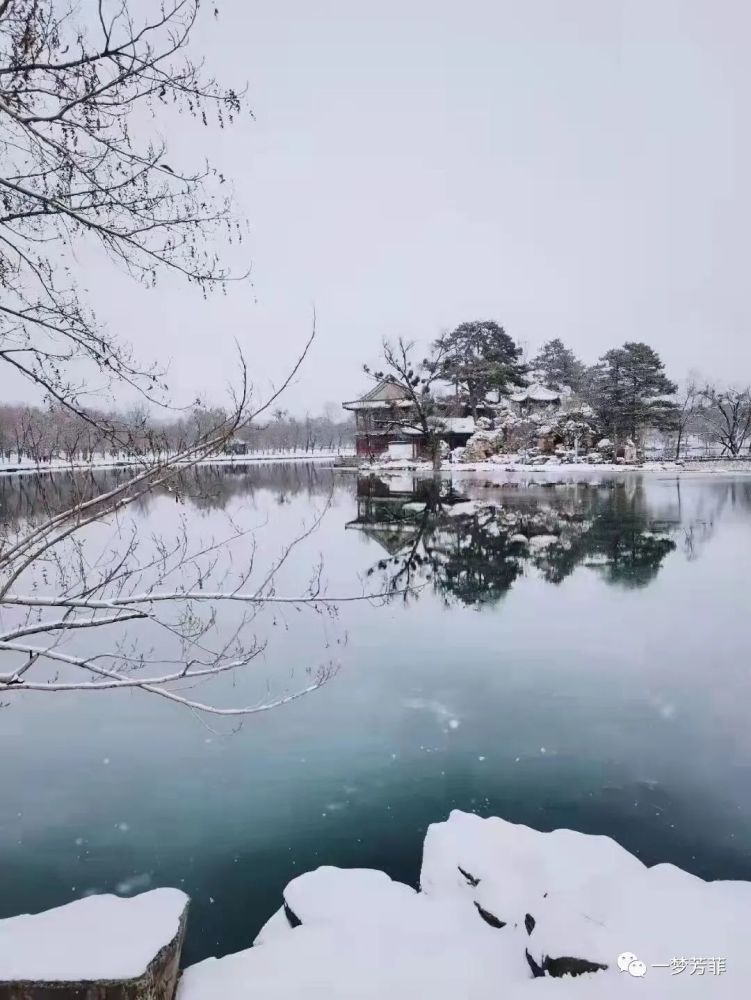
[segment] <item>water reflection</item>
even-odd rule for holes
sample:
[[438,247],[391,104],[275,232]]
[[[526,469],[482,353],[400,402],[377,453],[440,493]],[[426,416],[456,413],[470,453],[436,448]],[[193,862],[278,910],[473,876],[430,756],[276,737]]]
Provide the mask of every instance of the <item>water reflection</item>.
[[[0,917],[62,904],[89,891],[133,892],[147,886],[179,885],[193,897],[185,962],[244,948],[280,901],[282,886],[301,872],[322,864],[383,868],[395,879],[417,882],[425,826],[456,808],[491,813],[547,830],[562,826],[613,836],[648,863],[671,861],[707,878],[751,878],[751,737],[747,719],[751,690],[747,661],[747,568],[751,555],[751,479],[588,475],[586,482],[550,483],[499,473],[493,483],[472,475],[441,481],[355,477],[318,464],[291,464],[198,470],[183,477],[179,499],[154,493],[136,513],[145,553],[152,535],[172,532],[178,511],[192,542],[223,533],[227,517],[257,531],[259,565],[280,553],[316,507],[326,508],[320,528],[297,548],[278,587],[281,594],[299,590],[301,574],[322,560],[331,594],[359,593],[365,572],[369,590],[421,583],[416,595],[385,602],[352,601],[339,607],[336,628],[322,620],[326,635],[347,634],[336,679],[314,694],[228,734],[210,731],[182,708],[140,693],[23,695],[0,711],[0,812]],[[1,519],[15,524],[125,474],[110,471],[92,476],[0,477]],[[268,623],[274,651],[258,673],[237,678],[225,701],[244,700],[311,662],[310,615],[290,611]],[[237,566],[253,552],[236,543],[231,553]],[[496,509],[461,509],[468,499],[494,503]]]
[[[331,490],[332,470],[315,462],[258,462],[200,466],[180,473],[174,478],[175,488],[169,491],[170,496],[191,507],[205,511],[225,509],[235,498],[252,499],[258,491],[272,490],[278,504],[286,504],[291,496],[324,496]],[[84,472],[80,470],[18,475],[0,475],[0,524],[14,526],[39,516],[57,514],[127,481],[134,471],[125,467]],[[156,486],[152,492],[141,497],[134,506],[140,513],[147,514],[154,501],[168,494],[166,486]]]
[[419,595],[420,585],[428,584],[447,604],[490,605],[497,603],[521,575],[536,571],[548,583],[559,584],[582,565],[597,571],[608,584],[632,588],[645,587],[656,578],[669,555],[680,545],[689,558],[696,558],[711,536],[717,519],[727,504],[751,507],[751,490],[738,483],[718,484],[712,507],[692,514],[683,509],[680,483],[676,483],[671,503],[651,504],[643,480],[635,479],[558,484],[547,482],[518,482],[474,484],[475,501],[469,502],[466,481],[461,489],[449,480],[360,477],[357,484],[357,516],[346,525],[376,541],[387,554],[368,569],[368,576],[380,578],[382,588],[401,592],[417,588],[416,593],[404,593],[405,600]]

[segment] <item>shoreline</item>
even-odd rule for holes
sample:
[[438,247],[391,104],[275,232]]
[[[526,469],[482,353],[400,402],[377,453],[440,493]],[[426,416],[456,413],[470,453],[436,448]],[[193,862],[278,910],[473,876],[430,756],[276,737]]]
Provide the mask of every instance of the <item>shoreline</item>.
[[[177,467],[214,466],[234,466],[294,462],[331,462],[341,457],[350,457],[350,452],[326,452],[311,453],[297,452],[286,454],[269,454],[259,453],[236,456],[220,455],[199,460],[198,462],[184,461],[176,463]],[[141,468],[144,464],[144,460],[123,458],[125,459],[99,460],[87,462],[37,464],[33,463],[9,464],[0,463],[0,476],[47,474],[71,472],[91,472],[103,470],[134,469]]]
[[[710,461],[660,462],[646,462],[636,465],[627,465],[611,463],[562,463],[526,464],[503,460],[462,463],[441,463],[440,474],[486,473],[509,473],[554,475],[571,474],[581,475],[602,474],[632,475],[637,474],[687,476],[751,476],[751,459],[741,459],[734,462],[719,459]],[[432,465],[427,462],[405,462],[380,463],[343,468],[339,471],[351,471],[363,474],[402,474],[409,471],[418,474],[432,473]]]

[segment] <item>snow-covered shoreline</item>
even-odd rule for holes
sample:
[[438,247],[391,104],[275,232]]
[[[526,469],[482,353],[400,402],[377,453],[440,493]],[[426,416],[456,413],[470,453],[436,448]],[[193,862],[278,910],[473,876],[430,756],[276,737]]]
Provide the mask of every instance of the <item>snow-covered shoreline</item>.
[[[512,473],[552,475],[612,474],[629,475],[637,474],[682,476],[693,475],[730,476],[751,475],[751,459],[730,462],[716,461],[689,461],[681,462],[649,461],[638,464],[556,462],[552,461],[542,464],[527,464],[510,460],[507,456],[496,456],[489,460],[474,462],[445,462],[441,464],[440,472],[456,474],[481,472],[486,473]],[[404,461],[389,461],[358,466],[358,471],[364,474],[371,472],[375,474],[413,472],[421,475],[432,473],[433,469],[429,462]]]
[[[153,459],[147,457],[111,459],[100,457],[91,462],[66,462],[58,459],[48,463],[34,463],[28,462],[16,463],[0,461],[0,475],[29,475],[69,472],[111,470],[134,468],[138,470]],[[350,457],[355,453],[351,451],[318,451],[314,452],[268,453],[249,453],[245,455],[219,455],[196,461],[177,462],[178,465],[195,466],[237,466],[259,464],[312,461],[325,461],[329,462],[341,457]],[[164,461],[164,455],[159,460]]]
[[[403,884],[376,870],[322,867],[293,879],[282,892],[279,907],[244,951],[204,960],[183,970],[175,1000],[246,1000],[249,996],[273,1000],[415,1000],[524,1000],[528,997],[661,1000],[690,996],[719,1000],[741,1000],[747,996],[751,962],[746,939],[751,906],[751,882],[707,882],[668,863],[649,867],[610,838],[561,829],[546,833],[497,818],[453,811],[447,821],[431,824],[426,833],[418,888]],[[177,890],[160,889],[131,898],[87,897],[45,913],[0,921],[0,990],[37,984],[97,985],[103,998],[117,981],[148,975],[136,997],[172,996],[188,898]],[[158,975],[168,991],[153,992]]]
[[218,959],[208,959],[184,971],[177,1000],[240,1000],[253,995],[269,1000],[296,1000],[301,997],[331,1000],[408,1000],[522,1000],[527,997],[588,998],[666,998],[692,996],[738,1000],[746,996],[751,965],[744,932],[751,909],[751,882],[706,882],[667,863],[649,868],[608,837],[558,830],[546,834],[507,821],[454,811],[446,822],[432,824],[426,833],[419,890],[394,881],[380,871],[323,867],[294,879],[284,891],[282,905],[261,930],[250,949]]

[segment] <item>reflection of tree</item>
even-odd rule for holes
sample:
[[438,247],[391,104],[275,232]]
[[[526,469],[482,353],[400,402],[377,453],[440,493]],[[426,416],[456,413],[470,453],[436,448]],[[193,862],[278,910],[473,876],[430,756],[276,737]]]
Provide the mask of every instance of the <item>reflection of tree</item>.
[[[279,503],[286,503],[289,497],[302,493],[308,496],[324,496],[331,490],[332,470],[311,462],[275,462],[271,463],[206,465],[188,470],[177,478],[169,495],[201,510],[222,510],[236,497],[252,497],[257,490],[273,491]],[[0,523],[11,526],[42,516],[58,513],[115,487],[132,475],[132,469],[114,468],[95,471],[61,471],[50,474],[0,475]],[[137,509],[146,511],[154,497],[168,495],[164,487],[160,487],[138,499]]]
[[412,491],[388,498],[366,481],[358,491],[361,499],[356,525],[378,541],[389,555],[369,570],[369,576],[379,572],[386,577],[386,588],[400,592],[406,600],[410,595],[408,589],[429,582],[448,604],[453,600],[476,605],[495,603],[505,593],[522,570],[519,558],[520,545],[511,542],[508,532],[499,530],[494,511],[485,510],[471,516],[452,517],[451,509],[460,499],[447,483],[433,480],[416,480]]
[[610,582],[632,587],[645,586],[656,577],[666,556],[676,548],[676,543],[669,535],[665,526],[650,520],[644,508],[642,490],[637,490],[632,497],[628,497],[625,490],[616,488],[613,492],[613,499],[606,514],[596,519],[586,537],[590,543],[591,551],[605,557],[602,566],[606,579]]
[[645,586],[654,579],[668,554],[677,548],[672,536],[678,524],[651,516],[644,491],[638,484],[617,483],[608,488],[580,484],[573,490],[504,491],[501,507],[484,506],[452,517],[452,506],[458,498],[451,495],[426,496],[424,487],[389,497],[371,489],[362,491],[357,520],[351,523],[379,541],[388,554],[368,571],[385,575],[386,585],[397,591],[427,583],[448,603],[455,600],[468,605],[494,605],[528,566],[536,568],[547,582],[561,583],[581,564],[596,568],[609,583],[633,587]]
[[464,604],[485,605],[496,604],[523,570],[519,544],[510,541],[509,533],[498,531],[494,513],[485,511],[469,517],[458,517],[436,523],[426,534],[424,546],[431,569],[434,586],[448,604],[453,598]]
[[608,491],[587,489],[582,498],[578,531],[576,519],[565,519],[557,533],[559,540],[534,558],[545,579],[560,584],[581,562],[598,568],[609,582],[630,587],[644,586],[654,579],[667,555],[677,547],[671,535],[674,525],[655,520],[648,511],[643,489],[618,482]]

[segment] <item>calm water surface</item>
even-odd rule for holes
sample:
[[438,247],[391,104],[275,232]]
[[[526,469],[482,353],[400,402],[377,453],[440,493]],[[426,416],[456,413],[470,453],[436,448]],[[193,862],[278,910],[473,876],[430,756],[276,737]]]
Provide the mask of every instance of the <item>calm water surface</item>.
[[[192,531],[204,534],[228,514],[256,527],[258,551],[271,557],[331,497],[320,526],[280,574],[279,593],[295,592],[321,557],[329,591],[337,595],[415,585],[417,595],[383,604],[344,603],[335,617],[290,612],[266,623],[275,640],[264,663],[209,692],[225,705],[304,681],[306,668],[335,657],[340,671],[323,689],[282,709],[249,719],[237,733],[216,721],[208,728],[182,708],[142,693],[24,695],[0,710],[0,917],[56,905],[93,891],[135,892],[163,884],[183,887],[194,900],[185,962],[244,948],[276,907],[287,880],[319,864],[377,867],[406,882],[416,883],[425,828],[455,807],[548,829],[561,826],[613,836],[647,862],[671,861],[703,877],[751,879],[751,688],[748,566],[751,560],[751,479],[598,477],[558,485],[468,477],[434,490],[410,479],[364,480],[317,465],[278,466],[205,472],[211,495],[179,505]],[[32,513],[38,498],[31,478],[0,481],[0,517],[11,522]],[[177,515],[174,499],[154,496],[137,513],[143,532],[168,533]],[[501,505],[501,513],[451,517],[450,505],[458,497],[480,497]],[[519,533],[549,536],[529,549],[512,537]],[[53,486],[63,503],[71,485],[60,476]],[[236,559],[249,558],[249,540],[237,542]]]

